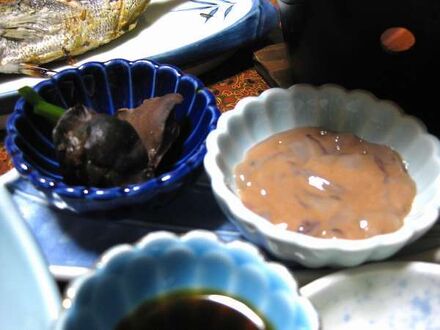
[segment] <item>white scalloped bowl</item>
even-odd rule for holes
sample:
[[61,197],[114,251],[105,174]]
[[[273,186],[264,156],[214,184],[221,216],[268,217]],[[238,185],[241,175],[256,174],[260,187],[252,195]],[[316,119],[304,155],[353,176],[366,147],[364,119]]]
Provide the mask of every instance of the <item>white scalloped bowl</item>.
[[[404,246],[420,237],[433,226],[438,216],[440,201],[440,151],[438,138],[427,133],[425,126],[416,118],[404,114],[400,108],[392,102],[380,100],[368,92],[360,90],[348,91],[339,86],[329,84],[317,87],[304,84],[297,84],[288,89],[274,88],[267,90],[257,97],[248,97],[240,101],[233,110],[221,115],[217,127],[207,138],[207,154],[204,160],[204,166],[211,179],[211,185],[215,196],[222,210],[227,216],[242,232],[247,239],[265,248],[275,256],[285,260],[292,260],[313,268],[325,266],[354,266],[368,261],[385,259],[391,256]],[[410,212],[404,220],[404,225],[395,232],[358,240],[316,238],[277,227],[264,218],[246,208],[234,191],[234,167],[242,160],[245,153],[249,148],[276,133],[297,127],[310,127],[313,126],[341,132],[351,132],[370,142],[388,145],[398,152],[407,164],[409,173],[416,183],[417,193]]]
[[[266,261],[255,246],[243,241],[221,242],[214,233],[202,230],[193,230],[181,236],[166,231],[154,232],[147,235],[134,245],[118,245],[105,252],[98,263],[96,269],[69,284],[63,302],[64,310],[54,329],[61,330],[113,329],[125,317],[131,314],[141,305],[156,298],[190,290],[198,290],[206,294],[221,295],[232,298],[246,305],[272,325],[274,330],[318,330],[319,326],[317,313],[310,302],[299,295],[296,281],[283,265]],[[220,321],[211,315],[200,315],[216,322]]]

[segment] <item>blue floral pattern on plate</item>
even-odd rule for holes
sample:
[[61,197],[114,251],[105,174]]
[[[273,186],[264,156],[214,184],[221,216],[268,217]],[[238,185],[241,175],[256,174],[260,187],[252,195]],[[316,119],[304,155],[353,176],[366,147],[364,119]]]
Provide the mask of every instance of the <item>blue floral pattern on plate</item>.
[[329,330],[376,329],[399,330],[433,330],[440,329],[440,265],[432,263],[416,262],[389,262],[368,265],[354,269],[341,271],[321,278],[305,286],[300,290],[302,294],[310,299],[320,315],[323,329]]

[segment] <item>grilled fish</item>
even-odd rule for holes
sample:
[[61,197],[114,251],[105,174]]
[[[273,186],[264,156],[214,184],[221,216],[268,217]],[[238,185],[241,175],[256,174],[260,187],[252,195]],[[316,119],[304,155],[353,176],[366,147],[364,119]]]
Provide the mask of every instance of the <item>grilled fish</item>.
[[38,66],[60,58],[78,55],[109,42],[117,38],[135,27],[139,16],[143,13],[150,0],[0,0],[0,73],[18,73],[35,76],[50,76],[52,71]]

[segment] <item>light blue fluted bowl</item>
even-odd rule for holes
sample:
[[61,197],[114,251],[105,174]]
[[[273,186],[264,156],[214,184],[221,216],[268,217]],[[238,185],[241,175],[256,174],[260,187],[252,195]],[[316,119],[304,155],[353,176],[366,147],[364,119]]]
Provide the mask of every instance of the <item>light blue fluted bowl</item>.
[[181,236],[162,231],[149,234],[135,245],[119,245],[105,252],[97,265],[96,269],[72,282],[68,287],[63,302],[64,311],[56,326],[57,330],[113,329],[118,322],[142,303],[158,296],[189,289],[216,293],[221,292],[242,302],[266,319],[277,330],[318,330],[318,315],[309,301],[298,294],[297,283],[285,267],[279,264],[267,262],[255,247],[246,242],[234,241],[226,244],[222,242],[211,232],[196,230]]

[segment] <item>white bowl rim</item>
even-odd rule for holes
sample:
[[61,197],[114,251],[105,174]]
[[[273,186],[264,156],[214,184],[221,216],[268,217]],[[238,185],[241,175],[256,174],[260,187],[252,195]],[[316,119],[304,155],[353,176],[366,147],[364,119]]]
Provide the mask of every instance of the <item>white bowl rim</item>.
[[322,290],[335,284],[335,283],[339,283],[349,279],[354,280],[359,276],[366,276],[367,273],[375,273],[375,274],[388,271],[397,271],[401,272],[403,267],[405,272],[410,272],[428,274],[434,274],[440,278],[440,264],[430,262],[418,261],[388,261],[386,262],[382,262],[363,265],[359,267],[346,269],[334,272],[319,278],[307,284],[300,288],[301,295],[310,299],[319,294]]
[[397,104],[392,101],[379,99],[369,91],[358,89],[349,90],[335,84],[325,84],[318,86],[303,83],[293,85],[286,89],[277,87],[266,90],[258,96],[247,97],[239,101],[234,109],[226,112],[221,115],[216,129],[209,134],[206,142],[207,148],[207,153],[204,159],[204,166],[211,180],[211,185],[215,194],[224,201],[227,208],[234,216],[247,225],[253,227],[273,241],[278,241],[303,247],[314,250],[330,250],[354,252],[374,249],[380,246],[393,246],[410,240],[413,235],[427,227],[431,227],[436,221],[438,217],[440,204],[440,188],[435,193],[434,201],[425,207],[423,214],[424,222],[420,221],[419,226],[415,228],[409,228],[404,220],[404,225],[396,231],[389,233],[356,240],[346,239],[329,239],[310,236],[280,228],[265,219],[244,206],[239,197],[228,188],[225,182],[225,178],[215,159],[220,153],[217,141],[220,135],[227,134],[227,123],[235,117],[242,114],[247,104],[255,101],[262,102],[273,94],[278,93],[289,93],[298,89],[312,89],[318,91],[333,89],[348,95],[358,93],[370,98],[375,102],[385,102],[398,112],[400,116],[412,119],[416,124],[421,132],[428,137],[436,151],[433,153],[434,161],[440,165],[440,143],[437,137],[427,132],[426,127],[421,120],[414,116],[406,114]]

